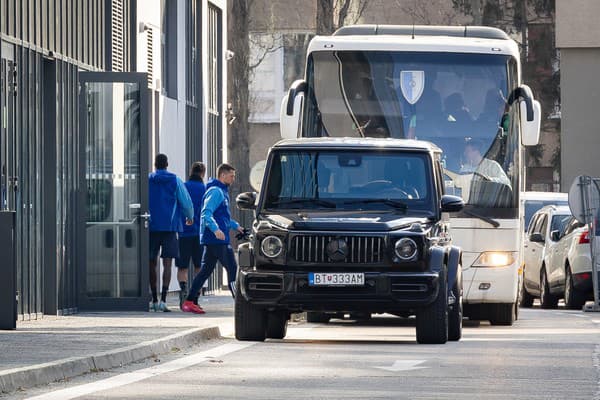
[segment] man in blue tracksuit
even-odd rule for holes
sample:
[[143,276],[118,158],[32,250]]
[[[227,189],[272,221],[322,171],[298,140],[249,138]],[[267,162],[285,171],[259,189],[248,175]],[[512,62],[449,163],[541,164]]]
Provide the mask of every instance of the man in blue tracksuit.
[[[157,154],[155,161],[156,171],[149,175],[149,183],[150,241],[149,245],[150,251],[150,262],[149,266],[150,280],[150,286],[152,293],[152,301],[151,310],[169,312],[166,302],[166,297],[171,277],[172,259],[179,257],[178,232],[183,231],[182,214],[186,219],[186,225],[191,225],[193,221],[193,206],[189,195],[182,181],[174,174],[167,171],[168,159],[165,154]],[[157,274],[158,254],[162,247],[160,256],[163,260],[163,273],[161,299],[159,304],[157,296]]]
[[[199,237],[200,219],[203,198],[206,188],[203,180],[206,169],[204,163],[197,161],[192,164],[188,179],[185,183],[186,188],[191,197],[194,209],[194,217],[192,225],[185,225],[179,236],[179,251],[180,255],[175,262],[177,269],[177,276],[180,287],[180,309],[182,306],[183,302],[187,296],[188,268],[191,260],[194,267],[194,276],[199,274],[203,252],[203,247],[200,243]],[[197,298],[195,298],[193,303],[197,304]]]
[[217,168],[217,179],[211,179],[207,184],[207,189],[204,197],[201,215],[200,232],[200,242],[204,247],[201,269],[194,279],[187,298],[181,307],[182,311],[200,314],[206,313],[201,307],[193,303],[194,297],[212,273],[218,261],[226,268],[230,290],[235,296],[235,284],[237,265],[233,250],[230,244],[229,232],[234,229],[243,234],[243,229],[231,216],[229,209],[229,201],[228,187],[235,181],[235,170],[231,165],[224,163]]

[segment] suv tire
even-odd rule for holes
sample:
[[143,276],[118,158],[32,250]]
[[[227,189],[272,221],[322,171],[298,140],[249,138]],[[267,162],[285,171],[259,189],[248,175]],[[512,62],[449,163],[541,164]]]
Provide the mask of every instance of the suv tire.
[[310,312],[310,311],[306,313],[307,315],[307,322],[314,323],[328,323],[330,319],[330,316],[325,313],[321,312]]
[[454,304],[450,306],[450,309],[448,315],[448,340],[453,341],[457,341],[461,339],[462,335],[463,310],[462,301],[462,296],[459,289],[457,281],[453,288],[452,292],[456,300]]
[[546,309],[556,309],[558,306],[558,297],[550,293],[549,285],[546,274],[545,268],[543,268],[541,273],[540,284],[540,296],[541,308]]
[[525,286],[524,279],[523,282],[521,286],[521,292],[520,307],[526,308],[530,308],[532,307],[534,302],[534,298],[527,290]]
[[586,302],[586,294],[579,290],[574,287],[573,282],[572,275],[569,267],[567,266],[566,272],[565,287],[565,293],[564,295],[565,305],[567,309],[573,309],[571,310],[581,309]]
[[496,304],[490,304],[490,325],[512,326],[516,319],[516,310],[515,303],[500,303]]
[[438,294],[436,300],[426,307],[417,312],[416,325],[416,334],[417,342],[421,344],[443,344],[447,342],[448,338],[448,303],[447,280],[446,268],[444,267],[440,274],[438,282]]
[[282,339],[286,336],[288,323],[289,318],[287,313],[283,311],[275,311],[268,313],[267,318],[266,337],[276,339]]
[[235,311],[234,315],[235,323],[235,336],[237,340],[244,341],[264,341],[266,337],[267,321],[267,315],[265,310],[248,302],[241,293],[239,281],[236,285],[235,306]]

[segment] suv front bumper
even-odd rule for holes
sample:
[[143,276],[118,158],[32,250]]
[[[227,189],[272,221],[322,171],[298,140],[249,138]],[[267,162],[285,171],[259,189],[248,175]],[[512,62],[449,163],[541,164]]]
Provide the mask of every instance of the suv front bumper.
[[437,298],[439,273],[435,272],[418,273],[376,272],[365,272],[365,286],[309,286],[308,272],[294,271],[240,271],[240,288],[245,299],[254,304],[276,309],[286,309],[293,312],[308,311],[344,311],[348,312],[357,311],[384,312],[405,311],[423,307],[431,303]]

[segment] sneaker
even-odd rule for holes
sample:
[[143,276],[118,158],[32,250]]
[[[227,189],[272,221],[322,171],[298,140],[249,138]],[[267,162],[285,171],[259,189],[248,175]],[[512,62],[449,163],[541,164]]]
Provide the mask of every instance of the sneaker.
[[181,308],[183,312],[188,312],[196,314],[205,314],[205,311],[198,305],[193,304],[193,302],[186,299],[183,303]]
[[167,312],[171,312],[172,311],[168,308],[166,303],[162,301],[158,304],[158,309],[157,311]]
[[150,309],[148,310],[156,312],[158,311],[158,302],[151,302],[150,305]]
[[187,291],[183,290],[180,290],[179,293],[179,308],[182,309],[183,304],[187,297]]

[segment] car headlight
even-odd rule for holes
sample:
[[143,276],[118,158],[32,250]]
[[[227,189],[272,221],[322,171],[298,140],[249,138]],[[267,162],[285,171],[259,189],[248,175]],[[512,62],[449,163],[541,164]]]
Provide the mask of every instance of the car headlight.
[[261,247],[262,253],[266,256],[270,258],[274,258],[280,255],[283,249],[283,244],[280,238],[276,236],[268,236],[263,239],[261,243]]
[[408,238],[402,238],[397,240],[394,247],[394,251],[397,257],[405,261],[413,259],[416,255],[418,250],[416,242],[412,239]]
[[475,267],[501,267],[508,266],[514,263],[515,259],[513,252],[497,251],[493,252],[485,252],[481,253],[472,266]]

